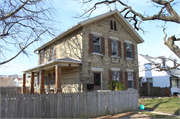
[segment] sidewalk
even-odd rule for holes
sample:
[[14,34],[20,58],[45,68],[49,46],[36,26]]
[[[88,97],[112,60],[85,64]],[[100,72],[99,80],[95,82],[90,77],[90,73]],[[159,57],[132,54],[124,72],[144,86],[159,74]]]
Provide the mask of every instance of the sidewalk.
[[164,115],[172,116],[176,117],[180,117],[180,115],[175,115],[167,113],[159,112],[154,111],[142,110],[143,111],[144,111],[157,114]]

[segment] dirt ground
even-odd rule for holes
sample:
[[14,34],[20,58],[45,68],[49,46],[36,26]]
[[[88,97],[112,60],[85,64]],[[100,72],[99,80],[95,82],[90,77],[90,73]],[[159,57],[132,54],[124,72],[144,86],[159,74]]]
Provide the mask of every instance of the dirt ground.
[[139,112],[138,113],[132,112],[126,112],[128,113],[124,113],[113,115],[104,116],[95,118],[96,119],[110,118],[139,118],[148,119],[153,118]]

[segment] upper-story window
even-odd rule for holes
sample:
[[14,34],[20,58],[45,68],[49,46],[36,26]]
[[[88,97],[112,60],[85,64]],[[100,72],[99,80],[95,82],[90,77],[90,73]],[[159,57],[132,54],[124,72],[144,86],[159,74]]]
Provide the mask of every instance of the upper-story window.
[[111,20],[110,21],[110,30],[117,31],[117,26],[115,21]]
[[40,53],[40,57],[39,61],[40,59],[40,64],[44,63],[43,62],[44,54],[42,50]]
[[50,61],[54,59],[54,55],[55,51],[54,53],[54,47],[51,47],[50,49],[50,53],[49,56],[50,54],[49,61]]
[[112,56],[118,56],[118,42],[114,40],[112,40],[112,45],[111,43],[112,47]]
[[93,48],[94,52],[99,53],[101,53],[101,37],[97,36],[93,36]]
[[126,46],[127,54],[127,58],[132,58],[132,45],[127,43]]

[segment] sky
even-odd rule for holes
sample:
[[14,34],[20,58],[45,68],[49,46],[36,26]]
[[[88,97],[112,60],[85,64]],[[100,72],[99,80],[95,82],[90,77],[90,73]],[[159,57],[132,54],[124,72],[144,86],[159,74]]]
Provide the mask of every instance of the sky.
[[[163,56],[176,58],[178,61],[178,57],[172,53],[168,47],[164,45],[163,40],[164,36],[165,36],[162,30],[163,29],[158,26],[162,26],[164,23],[161,22],[156,20],[157,21],[147,21],[142,23],[141,26],[146,32],[144,35],[141,31],[138,31],[139,35],[143,38],[145,42],[141,44],[138,45],[138,53],[141,54],[152,56]],[[56,11],[52,13],[53,19],[58,22],[53,26],[56,30],[56,36],[58,35],[69,28],[82,21],[86,19],[80,18],[76,18],[74,17],[78,15],[76,14],[81,14],[83,13],[83,9],[87,9],[93,5],[93,3],[91,3],[82,7],[80,3],[75,0],[68,0],[64,1],[54,0],[52,4],[56,10]],[[10,75],[15,74],[22,75],[23,73],[22,71],[35,67],[38,65],[38,58],[37,54],[34,53],[35,48],[36,49],[48,41],[52,39],[53,38],[47,37],[43,38],[43,42],[36,42],[32,45],[26,49],[30,54],[29,58],[24,55],[25,54],[20,54],[17,58],[4,65],[0,65],[0,75]],[[141,13],[145,13],[149,15],[154,15],[152,14],[157,13],[158,8],[153,7],[151,3],[141,0],[128,0],[128,4],[132,5],[132,8],[136,11]],[[169,37],[175,34],[177,36],[175,37],[180,37],[180,25],[178,25],[174,23],[167,23],[166,25],[167,27],[166,32],[168,33],[168,37]],[[101,5],[91,14],[90,18],[110,11],[110,9],[105,5]],[[179,6],[175,6],[176,8],[177,13],[180,13],[180,4]],[[116,8],[120,11],[123,7],[117,4]],[[7,57],[11,57],[13,53],[6,53]],[[111,5],[113,11],[115,7],[116,6]],[[179,42],[176,43],[180,46]],[[2,55],[0,58],[0,62],[2,60],[1,59]]]

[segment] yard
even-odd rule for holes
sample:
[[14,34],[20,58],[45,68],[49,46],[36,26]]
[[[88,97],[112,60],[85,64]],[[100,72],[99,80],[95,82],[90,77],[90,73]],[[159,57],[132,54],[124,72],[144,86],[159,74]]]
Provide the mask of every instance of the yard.
[[180,105],[180,98],[178,97],[168,97],[170,98],[155,99],[149,99],[141,100],[139,103],[139,105],[143,104],[145,106],[145,110],[149,110],[154,111],[168,113],[178,115],[179,115],[180,107],[179,109]]

